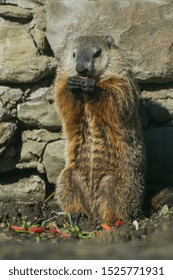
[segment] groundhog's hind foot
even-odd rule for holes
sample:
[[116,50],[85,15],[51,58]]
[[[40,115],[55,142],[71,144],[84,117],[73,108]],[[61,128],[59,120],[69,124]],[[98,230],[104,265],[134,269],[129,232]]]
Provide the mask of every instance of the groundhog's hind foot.
[[133,194],[133,198],[130,192],[129,193],[125,192],[123,193],[121,188],[118,186],[121,186],[121,183],[115,175],[105,175],[102,179],[99,186],[99,191],[97,201],[97,211],[98,215],[102,221],[106,223],[110,222],[114,222],[117,220],[121,220],[126,223],[137,219],[141,217],[142,217],[142,210],[140,200],[143,200],[139,197],[136,204],[136,199],[137,195],[136,193],[136,197]]
[[99,192],[97,202],[97,207],[98,216],[101,222],[103,223],[107,223],[114,222],[117,220],[124,220],[125,217],[122,215],[121,210],[120,202],[118,199],[118,195],[116,191],[117,177],[114,175],[105,175],[102,179],[99,186]]
[[81,217],[81,214],[76,212],[73,212],[69,215],[71,216],[71,220],[73,225],[78,225],[79,221]]
[[87,208],[88,210],[87,200],[84,194],[85,185],[85,181],[84,180],[77,171],[71,168],[65,168],[60,174],[57,186],[55,195],[55,199],[57,199],[57,202],[61,208],[65,213],[69,213],[72,217],[74,224],[77,224],[80,216],[88,213]]

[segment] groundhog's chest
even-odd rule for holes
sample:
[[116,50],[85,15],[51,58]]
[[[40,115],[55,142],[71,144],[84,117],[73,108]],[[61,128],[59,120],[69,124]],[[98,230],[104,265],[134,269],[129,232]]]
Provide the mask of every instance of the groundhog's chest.
[[106,168],[109,164],[111,160],[111,158],[113,154],[111,151],[112,149],[112,145],[109,138],[109,132],[108,132],[106,127],[101,123],[97,121],[97,119],[94,115],[89,112],[87,112],[84,117],[82,129],[81,134],[81,138],[78,157],[79,161],[81,167],[89,170],[93,170],[97,171],[101,168]]

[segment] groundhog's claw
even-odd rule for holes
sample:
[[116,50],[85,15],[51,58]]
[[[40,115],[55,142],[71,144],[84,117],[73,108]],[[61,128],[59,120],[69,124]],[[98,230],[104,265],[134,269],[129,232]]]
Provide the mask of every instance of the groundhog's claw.
[[82,86],[83,81],[82,79],[76,76],[71,76],[73,77],[69,77],[67,81],[68,88],[71,90],[80,89],[81,89],[81,84]]
[[71,90],[78,90],[80,89],[85,92],[92,92],[95,88],[95,80],[92,78],[84,78],[86,79],[76,76],[71,76],[73,77],[69,77],[67,81],[68,88]]
[[82,84],[81,89],[85,92],[90,92],[94,90],[95,88],[95,80],[92,78],[88,78],[84,79]]
[[81,216],[79,213],[75,212],[71,213],[71,218],[73,225],[78,225],[79,221],[79,220]]

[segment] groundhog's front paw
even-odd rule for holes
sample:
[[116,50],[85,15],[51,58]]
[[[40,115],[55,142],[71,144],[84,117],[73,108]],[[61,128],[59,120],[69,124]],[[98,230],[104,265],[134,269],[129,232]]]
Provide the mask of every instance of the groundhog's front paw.
[[92,92],[95,88],[95,80],[92,78],[87,78],[85,79],[84,79],[82,83],[81,88],[84,92]]
[[82,79],[77,76],[72,76],[68,78],[67,83],[68,87],[70,90],[74,90],[81,89],[81,86],[83,82],[83,79]]

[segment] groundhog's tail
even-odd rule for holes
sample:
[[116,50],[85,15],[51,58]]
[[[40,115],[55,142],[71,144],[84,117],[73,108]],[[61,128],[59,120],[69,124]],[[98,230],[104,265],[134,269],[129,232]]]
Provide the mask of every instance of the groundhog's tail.
[[152,184],[152,187],[148,185],[148,187],[146,190],[146,194],[144,206],[144,214],[146,217],[150,217],[154,212],[159,210],[160,209],[165,205],[166,205],[170,208],[173,207],[173,188],[165,188],[161,190],[158,186],[153,186]]
[[155,210],[157,210],[161,208],[165,205],[167,205],[169,207],[173,207],[173,188],[167,188],[160,191],[160,192],[154,195],[151,199],[151,207]]

